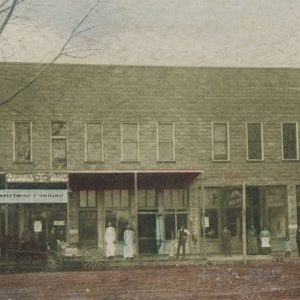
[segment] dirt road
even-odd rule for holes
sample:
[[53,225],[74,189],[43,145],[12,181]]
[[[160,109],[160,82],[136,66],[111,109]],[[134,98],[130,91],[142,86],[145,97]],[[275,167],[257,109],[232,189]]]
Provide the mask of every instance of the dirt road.
[[6,273],[0,274],[0,299],[101,299],[131,299],[139,300],[180,299],[184,300],[195,299],[257,299],[278,299],[283,300],[300,299],[300,264],[285,263],[281,264],[269,263],[256,265],[208,266],[183,266],[115,269],[106,271],[90,272],[29,273]]

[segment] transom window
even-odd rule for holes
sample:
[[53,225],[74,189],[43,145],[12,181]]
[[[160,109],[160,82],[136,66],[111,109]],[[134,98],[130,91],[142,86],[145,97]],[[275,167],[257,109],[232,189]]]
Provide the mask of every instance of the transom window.
[[172,122],[158,122],[157,125],[157,160],[162,162],[175,161],[175,149],[174,128],[174,123]]
[[96,207],[96,191],[94,190],[80,190],[79,197],[80,207],[83,208]]
[[229,124],[227,123],[212,123],[213,131],[212,135],[213,139],[213,160],[218,161],[230,160],[229,159]]
[[298,128],[297,123],[282,123],[282,156],[284,160],[293,160],[298,159]]
[[250,160],[262,160],[263,158],[263,136],[262,123],[247,123],[247,159]]
[[17,162],[31,162],[32,160],[32,151],[31,136],[32,126],[31,122],[24,121],[20,122],[19,121],[14,123],[14,161]]

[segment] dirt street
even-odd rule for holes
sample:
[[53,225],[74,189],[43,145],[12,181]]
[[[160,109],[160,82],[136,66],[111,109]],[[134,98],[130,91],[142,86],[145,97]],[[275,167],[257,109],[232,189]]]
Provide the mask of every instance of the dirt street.
[[220,266],[184,266],[114,269],[106,271],[90,272],[29,273],[0,273],[0,299],[111,299],[133,299],[137,300],[160,299],[231,299],[278,299],[283,300],[300,299],[300,264],[285,263],[281,264],[270,263],[266,264],[261,264]]

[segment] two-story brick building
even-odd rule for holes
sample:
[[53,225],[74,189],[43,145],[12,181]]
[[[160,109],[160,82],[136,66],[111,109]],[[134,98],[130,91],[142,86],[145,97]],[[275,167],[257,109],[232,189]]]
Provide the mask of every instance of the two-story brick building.
[[[203,255],[205,246],[208,253],[220,252],[220,229],[226,224],[233,234],[233,252],[242,252],[242,181],[246,186],[246,227],[254,224],[258,233],[265,224],[271,232],[273,250],[280,249],[285,236],[290,236],[295,251],[295,235],[300,219],[300,187],[298,122],[300,117],[300,70],[286,69],[155,67],[136,66],[52,65],[28,87],[22,88],[44,66],[37,64],[1,63],[0,68],[0,104],[21,88],[22,91],[0,106],[0,173],[1,233],[11,230],[19,233],[30,225],[40,238],[46,239],[50,227],[56,226],[61,236],[74,251],[91,244],[103,247],[105,226],[110,220],[117,229],[118,255],[122,252],[124,227],[128,222],[134,226],[137,236],[137,249],[139,254],[166,254],[181,222],[191,231],[188,252]],[[202,224],[210,235],[204,244]]]

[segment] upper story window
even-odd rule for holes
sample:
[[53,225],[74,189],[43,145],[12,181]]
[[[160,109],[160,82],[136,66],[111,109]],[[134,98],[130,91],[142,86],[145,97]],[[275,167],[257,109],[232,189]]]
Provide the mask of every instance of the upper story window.
[[227,123],[213,123],[212,125],[213,129],[212,136],[213,146],[212,144],[213,150],[213,154],[212,156],[213,160],[218,161],[226,161],[230,159],[229,154],[229,124]]
[[121,126],[121,160],[124,161],[139,161],[139,132],[138,123],[135,123],[129,122],[127,123],[122,123]]
[[160,122],[158,123],[157,124],[157,160],[162,162],[175,161],[175,149],[174,128],[174,123],[172,122]]
[[67,130],[66,123],[62,121],[53,121],[55,122],[51,122],[51,147],[52,169],[55,170],[61,170],[66,168],[67,166]]
[[103,124],[100,122],[86,122],[85,125],[85,161],[88,162],[99,162],[103,161]]
[[263,150],[263,128],[262,123],[247,123],[247,159],[250,160],[262,160],[264,159]]
[[285,160],[293,160],[298,159],[298,128],[297,123],[282,123],[282,158]]
[[32,126],[31,122],[27,121],[19,121],[14,123],[14,154],[13,152],[14,158],[14,162],[32,162]]

